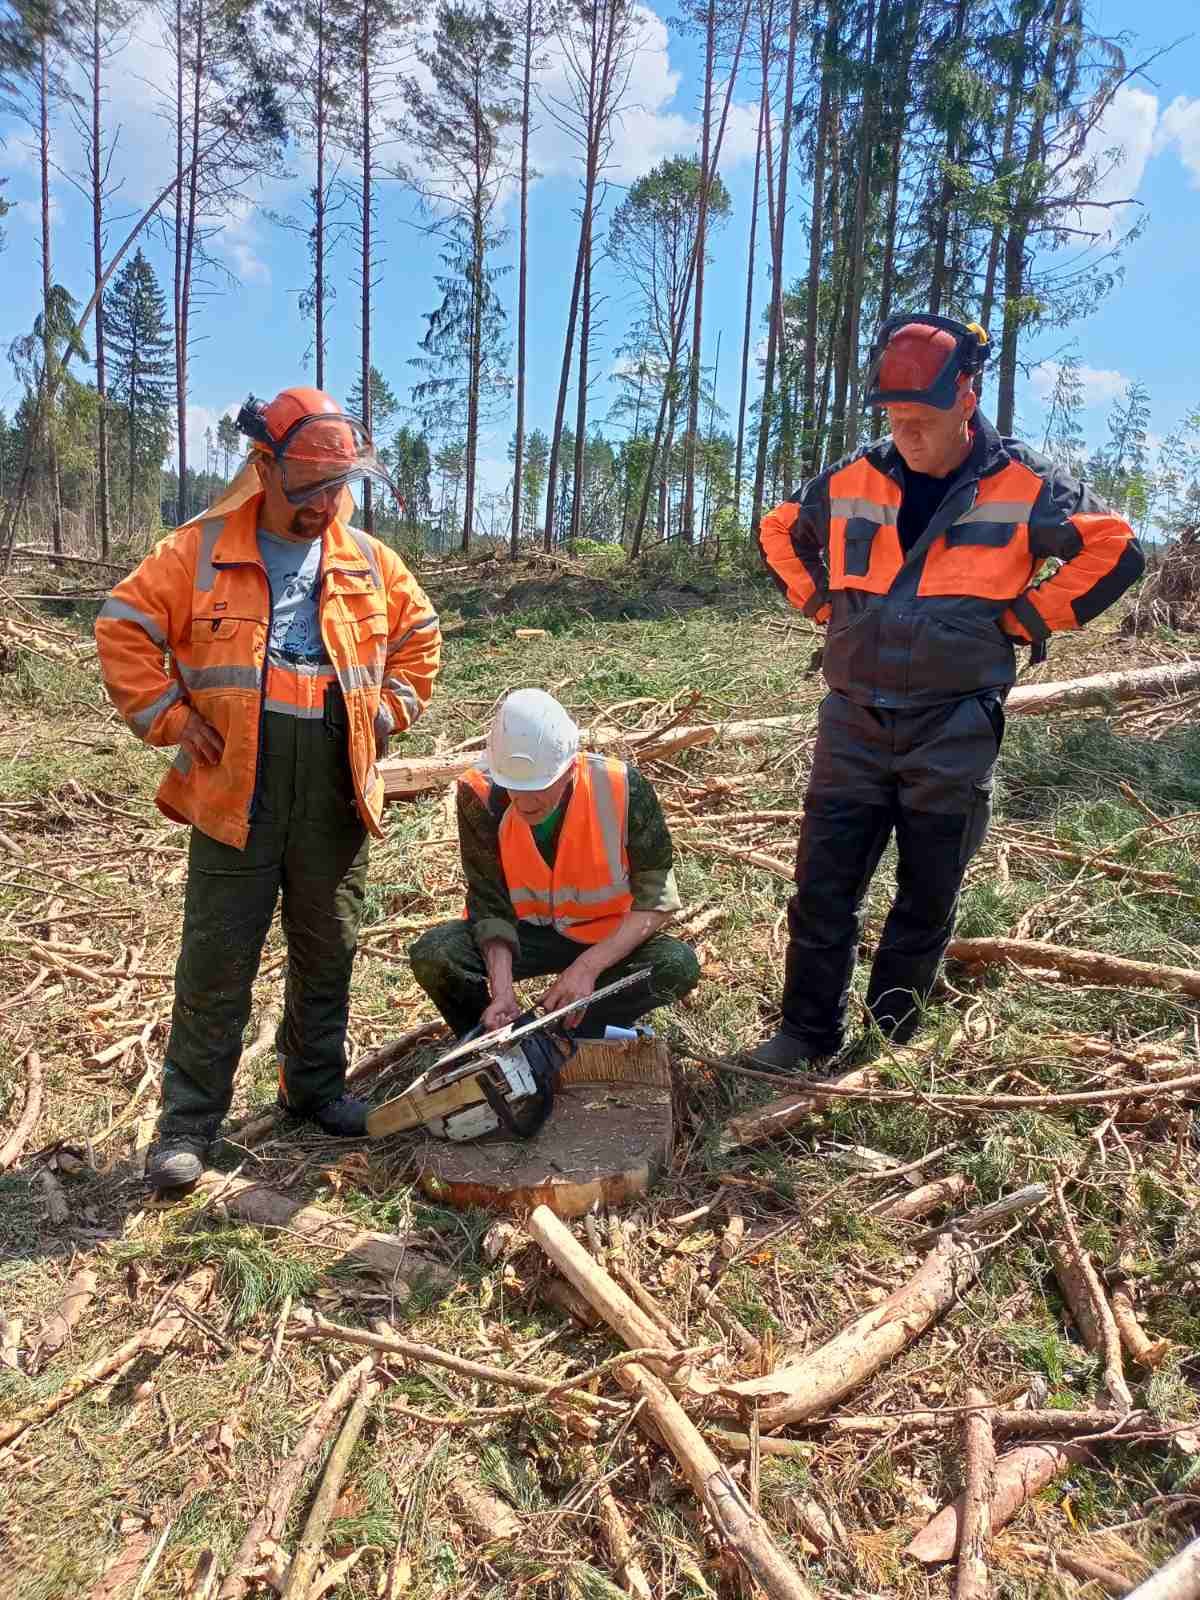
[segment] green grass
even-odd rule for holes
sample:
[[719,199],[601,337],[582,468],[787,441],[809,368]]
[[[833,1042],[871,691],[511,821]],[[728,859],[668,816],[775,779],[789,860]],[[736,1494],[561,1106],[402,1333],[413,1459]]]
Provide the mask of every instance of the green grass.
[[[56,1304],[73,1263],[96,1265],[102,1290],[71,1344],[36,1377],[0,1368],[0,1411],[47,1394],[145,1322],[165,1287],[199,1262],[217,1267],[217,1289],[194,1326],[157,1367],[69,1405],[21,1447],[0,1517],[14,1600],[86,1593],[126,1539],[121,1512],[175,1519],[147,1600],[183,1594],[203,1548],[228,1557],[319,1400],[359,1351],[298,1340],[267,1360],[284,1297],[348,1324],[390,1316],[410,1337],[555,1376],[611,1355],[613,1339],[567,1327],[539,1301],[536,1251],[489,1264],[480,1246],[492,1218],[432,1206],[414,1187],[400,1145],[347,1151],[290,1131],[251,1154],[226,1146],[217,1164],[375,1228],[413,1236],[457,1275],[448,1299],[420,1288],[405,1302],[283,1231],[267,1236],[198,1205],[153,1210],[123,1168],[133,1125],[95,1152],[112,1172],[66,1179],[72,1224],[54,1231],[27,1169],[0,1175],[0,1295],[5,1313],[35,1328]],[[923,1106],[845,1102],[770,1147],[718,1155],[718,1125],[773,1091],[680,1062],[677,1161],[655,1191],[626,1210],[632,1264],[657,1301],[696,1344],[719,1337],[695,1290],[714,1280],[721,1305],[774,1351],[814,1349],[913,1273],[922,1229],[866,1215],[868,1204],[903,1188],[860,1177],[831,1157],[832,1145],[862,1144],[904,1163],[956,1143],[917,1179],[966,1172],[976,1204],[1089,1162],[1071,1197],[1085,1242],[1108,1264],[1131,1218],[1145,1326],[1180,1348],[1153,1377],[1130,1368],[1136,1400],[1175,1420],[1196,1415],[1200,1293],[1193,1280],[1156,1278],[1156,1265],[1196,1244],[1197,1147],[1168,1122],[1120,1121],[1097,1150],[1104,1109],[938,1117]],[[717,569],[664,553],[631,575],[606,551],[578,549],[583,575],[493,564],[428,585],[448,630],[444,670],[430,714],[394,754],[449,748],[482,731],[497,695],[519,683],[546,686],[588,722],[651,728],[698,695],[690,719],[814,712],[823,688],[808,669],[814,637],[737,558]],[[1151,742],[1104,721],[1012,718],[997,788],[997,827],[967,878],[960,932],[1003,935],[1025,917],[1033,936],[1191,965],[1200,940],[1200,829],[1200,729]],[[615,1591],[593,1512],[559,1514],[582,1472],[576,1438],[545,1407],[441,1431],[406,1419],[398,1406],[450,1417],[515,1398],[425,1366],[397,1364],[356,1448],[328,1547],[368,1549],[341,1590],[351,1600],[375,1596],[397,1549],[411,1562],[410,1600],[513,1595],[606,1599]],[[62,937],[110,950],[144,941],[144,967],[169,972],[178,940],[182,889],[166,875],[182,858],[138,851],[184,842],[152,805],[164,753],[143,750],[108,713],[92,662],[50,664],[19,653],[0,691],[0,828],[20,843],[25,872],[0,855],[0,876],[38,889],[0,886],[0,922],[34,923],[56,890],[28,867],[72,874],[66,908],[95,903],[126,916],[66,923]],[[945,1592],[945,1576],[917,1570],[898,1553],[934,1501],[958,1492],[960,1461],[955,1433],[840,1439],[815,1428],[802,1460],[764,1459],[760,1485],[764,1515],[820,1593],[923,1600]],[[915,1054],[881,1063],[885,1081],[936,1091],[1071,1089],[1103,1080],[1060,1037],[1079,1032],[1127,1046],[1149,1036],[1194,1059],[1195,1005],[1172,996],[951,971],[950,988],[927,1009]],[[1055,1406],[1095,1404],[1100,1374],[1064,1313],[1045,1249],[1057,1226],[1050,1207],[992,1254],[957,1307],[844,1403],[861,1413],[957,1403],[971,1381],[995,1392],[1041,1378]],[[750,1044],[775,1018],[786,883],[747,864],[709,858],[678,828],[678,879],[687,906],[719,906],[722,917],[701,936],[709,976],[685,1006],[656,1020],[666,1036],[713,1056]],[[92,1054],[157,1005],[150,1058],[161,1060],[171,985],[155,979],[111,1014],[87,1012],[107,992],[67,982],[60,996],[3,1013],[8,1036],[0,1049],[0,1128],[8,1128],[21,1090],[7,1064],[35,1040],[48,1076],[38,1149],[62,1140],[83,1151],[123,1109],[143,1064],[91,1068]],[[658,1597],[680,1600],[737,1593],[679,1473],[634,1431],[614,1449],[607,1421],[597,1444]],[[1137,1517],[1155,1494],[1199,1493],[1187,1459],[1162,1445],[1115,1449],[1053,1486],[1014,1531],[1047,1543],[1085,1541],[1088,1530]],[[462,888],[439,794],[394,807],[373,858],[365,927],[458,915]],[[682,753],[653,774],[663,796],[705,811],[797,808],[811,741]],[[394,1035],[428,1015],[403,963],[360,958],[353,981],[351,1035],[360,1049]],[[483,1551],[454,1514],[451,1488],[465,1477],[515,1506],[527,1530],[511,1550]],[[1016,848],[1027,838],[1177,876],[1180,894],[1155,893]],[[843,1518],[849,1544],[815,1558],[796,1542],[790,1499],[810,1495]],[[1111,640],[1087,634],[1063,642],[1054,677],[1110,666]],[[1147,1567],[1168,1555],[1180,1531],[1155,1514],[1126,1533]],[[998,1569],[997,1590],[1011,1600],[1051,1594],[1043,1569],[1012,1559]],[[239,1075],[234,1115],[274,1098],[271,1052]],[[784,825],[729,834],[786,860],[795,830]],[[747,1250],[725,1271],[718,1244],[733,1211],[748,1227]],[[876,936],[890,895],[889,856],[868,898],[866,941]],[[668,1249],[669,1218],[706,1202],[718,1209]],[[283,995],[278,974],[258,982],[250,1036]],[[16,957],[0,976],[1,1004],[37,972]],[[294,1541],[316,1485],[310,1470],[287,1525]],[[433,1058],[418,1050],[387,1083],[388,1094]],[[135,1389],[144,1376],[156,1393],[139,1413]],[[103,814],[87,793],[145,822]],[[546,628],[548,638],[516,640],[516,627]],[[954,1037],[965,1018],[978,1026],[969,1044]],[[228,1460],[212,1442],[228,1423]],[[398,958],[412,935],[387,940]]]

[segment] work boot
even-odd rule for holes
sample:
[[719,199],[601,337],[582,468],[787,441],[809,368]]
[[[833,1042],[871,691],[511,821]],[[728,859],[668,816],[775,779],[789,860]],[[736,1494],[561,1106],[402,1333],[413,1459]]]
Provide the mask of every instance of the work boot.
[[763,1041],[749,1053],[748,1059],[756,1065],[772,1071],[816,1076],[831,1057],[815,1055],[804,1042],[780,1030],[772,1037]]
[[304,1112],[294,1112],[281,1095],[278,1102],[280,1107],[294,1116],[303,1117],[315,1122],[327,1134],[338,1137],[353,1138],[366,1136],[368,1106],[367,1101],[345,1094]]
[[195,1183],[201,1176],[211,1148],[211,1142],[206,1136],[181,1133],[163,1135],[148,1153],[146,1167],[147,1179],[155,1190],[162,1191],[181,1189]]

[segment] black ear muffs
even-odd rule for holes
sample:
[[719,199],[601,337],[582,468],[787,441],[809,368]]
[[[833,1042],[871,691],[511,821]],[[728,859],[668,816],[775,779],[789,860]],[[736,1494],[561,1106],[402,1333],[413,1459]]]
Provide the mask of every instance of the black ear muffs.
[[257,443],[273,450],[274,445],[266,421],[266,404],[251,394],[241,407],[235,420],[237,430]]

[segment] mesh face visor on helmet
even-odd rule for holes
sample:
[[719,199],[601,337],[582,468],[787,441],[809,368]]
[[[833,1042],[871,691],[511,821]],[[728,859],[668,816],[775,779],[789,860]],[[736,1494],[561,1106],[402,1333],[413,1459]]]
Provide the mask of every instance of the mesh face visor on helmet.
[[326,495],[337,493],[354,482],[372,479],[398,494],[363,424],[357,419],[342,413],[325,413],[299,418],[278,440],[271,435],[257,403],[249,400],[237,417],[239,429],[267,451],[280,466],[280,484],[289,503],[299,506]]
[[972,377],[984,368],[990,353],[988,334],[977,324],[965,324],[949,318],[911,313],[892,316],[879,327],[872,346],[864,398],[864,409],[896,403],[916,403],[947,411],[953,407],[963,375]]

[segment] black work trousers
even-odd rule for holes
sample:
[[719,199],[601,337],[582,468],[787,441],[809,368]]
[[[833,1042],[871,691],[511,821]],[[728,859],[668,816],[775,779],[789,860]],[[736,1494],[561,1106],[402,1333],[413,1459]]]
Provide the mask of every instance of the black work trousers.
[[886,1035],[900,1041],[911,1035],[951,937],[963,875],[989,824],[994,766],[1003,734],[1003,695],[997,691],[915,711],[895,711],[862,706],[833,691],[821,705],[811,781],[806,796],[795,871],[796,890],[788,905],[789,936],[782,1007],[784,1033],[802,1041],[813,1056],[833,1054],[843,1042],[849,991],[862,929],[864,896],[893,831],[898,849],[897,887],[873,963],[866,1000],[868,1014]]

